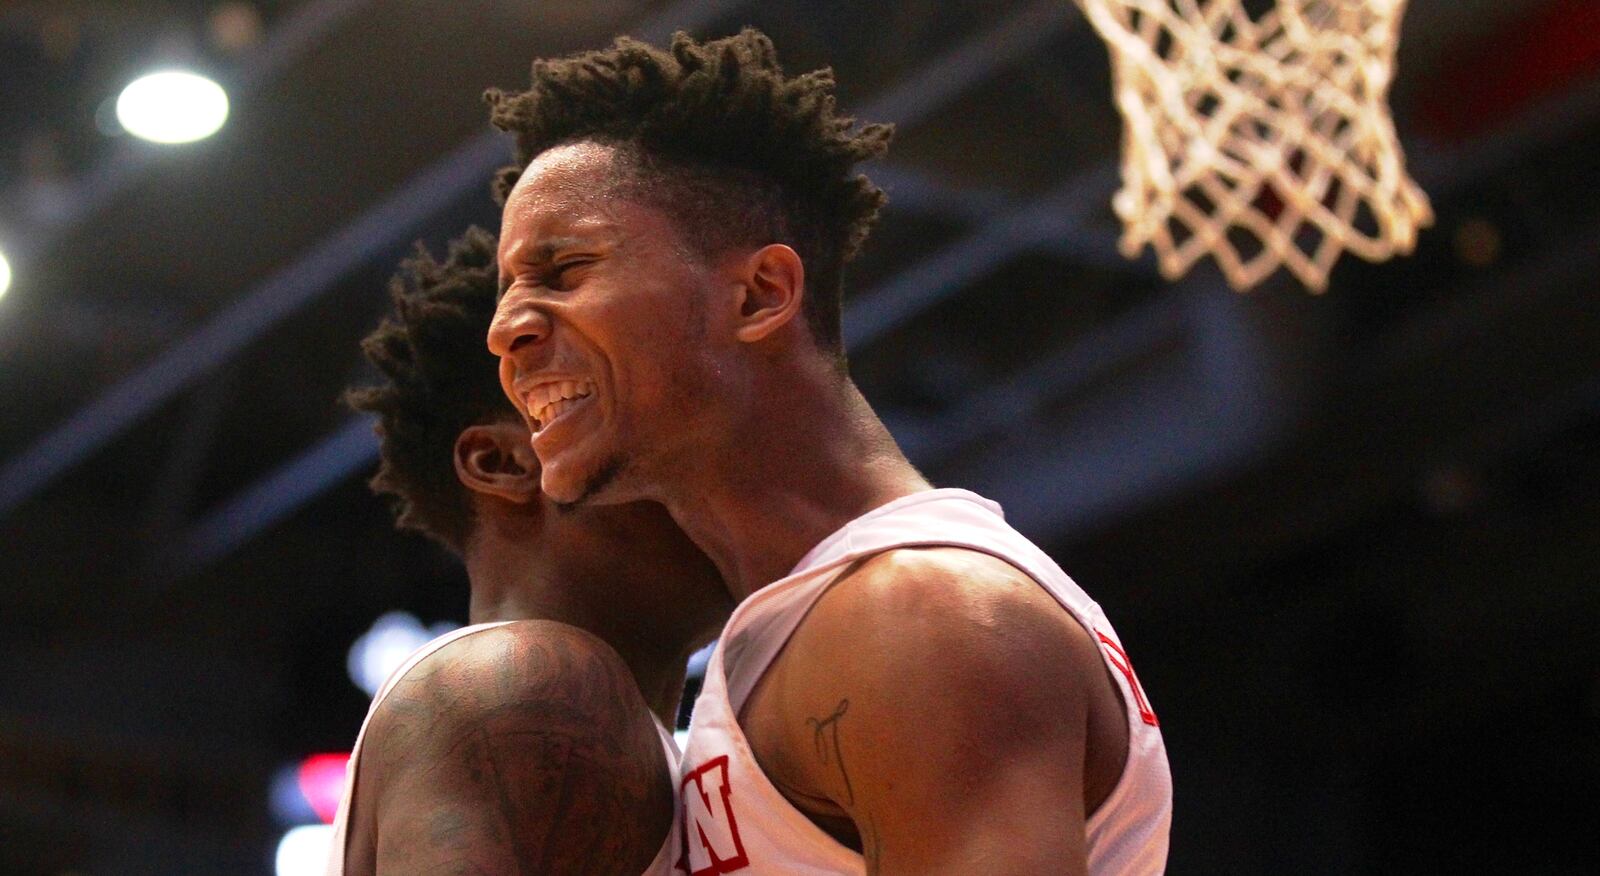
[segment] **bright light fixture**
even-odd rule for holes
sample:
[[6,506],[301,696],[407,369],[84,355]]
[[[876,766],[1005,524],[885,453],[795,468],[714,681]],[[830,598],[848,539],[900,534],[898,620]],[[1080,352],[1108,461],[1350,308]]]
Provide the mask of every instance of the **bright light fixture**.
[[116,116],[127,131],[143,139],[160,143],[184,143],[204,139],[220,129],[228,116],[229,106],[227,95],[219,84],[195,73],[178,70],[153,72],[137,79],[123,90],[116,102]]
[[275,858],[275,871],[278,876],[315,876],[324,872],[332,851],[333,829],[332,825],[306,825],[292,828],[284,834],[278,845]]
[[3,253],[0,253],[0,296],[4,295],[8,289],[12,278],[12,271],[9,263]]
[[347,668],[353,683],[373,697],[384,683],[406,660],[413,651],[437,637],[457,628],[458,624],[443,621],[426,628],[416,616],[402,611],[391,611],[377,618],[370,629],[354,642],[348,654]]

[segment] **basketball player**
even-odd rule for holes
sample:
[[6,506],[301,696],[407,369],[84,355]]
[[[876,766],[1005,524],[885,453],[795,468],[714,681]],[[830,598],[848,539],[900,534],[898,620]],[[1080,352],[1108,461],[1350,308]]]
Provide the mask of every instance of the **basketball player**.
[[396,499],[400,526],[430,535],[463,558],[470,582],[470,626],[441,637],[413,654],[376,697],[352,754],[346,797],[336,821],[332,874],[539,873],[610,874],[669,873],[679,851],[670,836],[677,761],[668,727],[678,704],[688,652],[709,640],[731,604],[713,569],[658,505],[637,504],[560,512],[541,495],[527,428],[501,394],[483,342],[495,301],[494,239],[478,229],[453,244],[442,265],[422,253],[392,284],[394,311],[362,345],[384,382],[350,392],[352,406],[378,414],[382,461],[372,486]]
[[520,166],[502,174],[501,296],[488,344],[501,359],[501,384],[531,425],[546,494],[575,508],[657,499],[716,565],[739,606],[723,631],[694,714],[683,762],[681,870],[694,874],[1144,874],[1163,870],[1170,817],[1170,777],[1156,717],[1106,616],[1045,554],[1005,524],[998,506],[963,490],[933,490],[904,457],[847,375],[839,323],[843,268],[861,246],[884,198],[853,166],[885,152],[891,131],[836,115],[829,71],[786,77],[766,37],[751,31],[701,45],[679,34],[666,52],[624,38],[609,49],[535,64],[529,92],[490,94],[495,124],[517,135]]

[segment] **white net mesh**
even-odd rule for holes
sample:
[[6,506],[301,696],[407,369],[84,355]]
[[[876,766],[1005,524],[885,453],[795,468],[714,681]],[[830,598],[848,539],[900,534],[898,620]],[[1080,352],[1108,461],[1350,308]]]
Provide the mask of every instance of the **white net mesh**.
[[1076,0],[1110,49],[1117,105],[1124,121],[1122,185],[1112,204],[1125,225],[1120,248],[1131,259],[1148,242],[1169,280],[1182,275],[1201,257],[1211,252],[1234,289],[1250,289],[1282,265],[1314,292],[1324,289],[1331,266],[1345,249],[1374,262],[1412,251],[1418,229],[1433,221],[1427,197],[1407,175],[1386,102],[1404,0],[1278,0],[1254,17],[1240,0]]

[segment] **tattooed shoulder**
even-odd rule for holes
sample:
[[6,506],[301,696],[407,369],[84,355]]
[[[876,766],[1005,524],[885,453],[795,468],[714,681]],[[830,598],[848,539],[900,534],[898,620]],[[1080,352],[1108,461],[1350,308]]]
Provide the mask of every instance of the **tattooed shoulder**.
[[524,621],[459,638],[419,663],[381,703],[369,725],[360,770],[374,770],[357,799],[372,786],[378,862],[383,873],[463,871],[597,873],[642,871],[657,851],[671,820],[671,779],[650,713],[622,659],[599,639],[567,625],[542,621]]

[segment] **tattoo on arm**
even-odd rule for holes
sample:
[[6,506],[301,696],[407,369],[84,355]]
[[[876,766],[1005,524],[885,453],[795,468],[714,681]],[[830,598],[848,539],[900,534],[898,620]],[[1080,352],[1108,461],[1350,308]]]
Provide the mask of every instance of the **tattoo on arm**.
[[[808,726],[812,729],[814,749],[819,762],[825,766],[836,766],[843,783],[844,800],[838,802],[851,807],[855,805],[853,785],[842,752],[840,741],[842,718],[849,712],[850,700],[843,697],[828,716],[820,718],[812,717],[807,719]],[[851,812],[850,817],[855,824],[869,873],[878,872],[881,867],[883,850],[881,840],[870,812]]]
[[540,872],[585,873],[638,872],[654,854],[671,813],[671,792],[653,725],[637,717],[647,713],[624,667],[587,657],[557,643],[522,640],[478,661],[476,671],[463,675],[455,669],[467,661],[456,661],[438,684],[425,673],[412,684],[402,683],[384,703],[385,718],[367,753],[383,775],[377,818],[379,859],[386,873]]
[[842,755],[839,742],[839,728],[842,717],[847,713],[849,706],[848,698],[840,700],[832,713],[824,718],[811,717],[806,720],[813,731],[813,738],[816,754],[823,765],[836,764],[843,780],[846,798],[845,805],[854,805],[853,788]]

